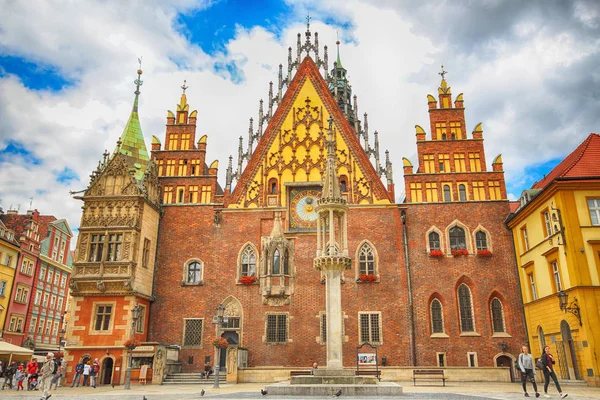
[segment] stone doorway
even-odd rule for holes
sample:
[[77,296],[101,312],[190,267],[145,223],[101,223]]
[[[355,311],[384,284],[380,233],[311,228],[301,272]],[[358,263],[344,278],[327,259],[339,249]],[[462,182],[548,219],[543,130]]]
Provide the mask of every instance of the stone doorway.
[[101,376],[100,383],[103,384],[111,384],[112,380],[113,363],[113,359],[110,357],[108,357],[103,360],[101,370]]
[[509,357],[505,355],[503,355],[496,358],[496,367],[509,367],[510,374],[510,378],[512,382],[520,381],[518,374],[514,369],[514,364],[513,360]]

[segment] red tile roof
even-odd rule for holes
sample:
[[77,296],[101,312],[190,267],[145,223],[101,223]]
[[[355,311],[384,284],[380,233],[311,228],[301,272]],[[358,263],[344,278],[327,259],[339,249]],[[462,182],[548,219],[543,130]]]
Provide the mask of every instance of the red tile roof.
[[517,200],[518,201],[510,201],[509,204],[510,212],[513,213],[518,209],[521,203]]
[[533,185],[532,188],[542,189],[556,179],[562,178],[593,177],[600,177],[600,135],[592,132],[580,145],[561,162],[548,174],[541,180]]

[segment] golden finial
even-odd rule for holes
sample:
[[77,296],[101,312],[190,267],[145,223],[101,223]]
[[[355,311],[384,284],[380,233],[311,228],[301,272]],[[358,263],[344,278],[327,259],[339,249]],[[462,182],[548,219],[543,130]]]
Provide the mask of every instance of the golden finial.
[[445,78],[445,74],[447,74],[447,71],[444,70],[444,67],[442,63],[441,68],[441,72],[439,73],[438,74],[442,76],[442,80],[446,79]]
[[186,87],[186,82],[188,81],[184,80],[184,83],[182,87],[181,85],[182,91],[183,89],[183,94],[185,94],[185,92],[188,87],[187,85]]
[[141,81],[142,70],[141,67],[142,61],[142,57],[139,57],[138,60],[139,65],[139,69],[137,71],[138,77],[134,82],[135,85],[136,83],[136,90],[134,93],[137,95],[141,94],[140,93],[140,87],[143,83],[143,81]]

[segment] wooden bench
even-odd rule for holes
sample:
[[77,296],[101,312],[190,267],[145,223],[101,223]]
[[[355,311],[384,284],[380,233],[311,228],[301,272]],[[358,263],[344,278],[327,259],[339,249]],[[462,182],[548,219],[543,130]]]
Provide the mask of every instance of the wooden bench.
[[416,379],[433,380],[442,380],[444,387],[446,379],[444,375],[444,371],[440,369],[436,369],[432,370],[413,370],[413,383],[416,387]]
[[301,376],[312,375],[312,371],[310,370],[292,370],[291,369],[290,374],[291,377],[296,376]]
[[355,373],[356,376],[376,376],[379,381],[381,380],[381,371],[379,370],[356,370]]

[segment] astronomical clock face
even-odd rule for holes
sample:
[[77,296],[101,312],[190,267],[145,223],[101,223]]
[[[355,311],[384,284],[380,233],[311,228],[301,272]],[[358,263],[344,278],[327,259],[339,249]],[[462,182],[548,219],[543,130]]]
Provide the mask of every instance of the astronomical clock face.
[[289,211],[290,217],[290,229],[297,230],[316,230],[317,211],[316,213],[317,199],[321,195],[321,190],[319,187],[303,188],[291,188],[290,193]]

